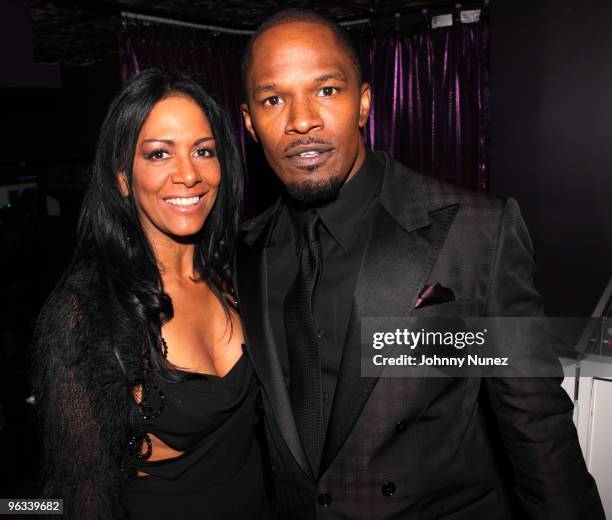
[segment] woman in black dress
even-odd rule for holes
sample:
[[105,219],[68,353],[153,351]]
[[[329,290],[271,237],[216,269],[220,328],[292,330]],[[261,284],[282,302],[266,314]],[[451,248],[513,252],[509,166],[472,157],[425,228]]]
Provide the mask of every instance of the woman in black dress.
[[256,437],[257,383],[244,351],[241,324],[231,285],[241,183],[240,159],[226,120],[216,103],[192,79],[179,75],[147,70],[124,87],[110,107],[100,134],[92,175],[79,220],[77,247],[72,264],[41,311],[34,349],[34,384],[40,415],[44,454],[44,496],[64,499],[64,518],[83,520],[104,519],[267,519],[261,457]]

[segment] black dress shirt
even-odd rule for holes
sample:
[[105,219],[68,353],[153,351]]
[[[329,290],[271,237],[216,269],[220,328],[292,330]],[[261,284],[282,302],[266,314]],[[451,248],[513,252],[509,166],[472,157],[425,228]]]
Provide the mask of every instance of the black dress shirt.
[[283,320],[283,302],[297,273],[299,256],[303,242],[302,228],[306,215],[314,209],[321,219],[320,236],[322,251],[322,270],[313,310],[322,372],[322,393],[325,427],[328,423],[353,303],[353,296],[366,244],[372,208],[376,202],[384,172],[384,166],[373,153],[367,152],[363,165],[349,181],[344,184],[334,200],[318,207],[305,209],[287,200],[282,204],[268,243],[269,301],[271,322],[286,382],[289,383],[289,364],[285,328]]

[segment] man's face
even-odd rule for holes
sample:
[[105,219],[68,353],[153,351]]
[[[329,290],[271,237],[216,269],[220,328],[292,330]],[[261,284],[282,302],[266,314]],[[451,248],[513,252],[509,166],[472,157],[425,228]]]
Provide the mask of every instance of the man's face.
[[370,105],[370,90],[367,84],[358,84],[357,76],[348,54],[336,41],[331,30],[323,25],[307,22],[294,22],[273,27],[261,34],[253,44],[251,65],[246,78],[248,103],[241,105],[246,126],[253,138],[261,144],[269,163],[279,178],[287,187],[290,194],[304,202],[316,202],[332,197],[337,189],[359,169],[365,157],[365,148],[360,131],[367,121]]

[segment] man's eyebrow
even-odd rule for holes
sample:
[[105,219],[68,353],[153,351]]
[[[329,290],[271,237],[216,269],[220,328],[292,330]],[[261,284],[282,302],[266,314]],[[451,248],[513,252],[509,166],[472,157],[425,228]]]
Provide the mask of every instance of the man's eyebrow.
[[[316,77],[314,80],[317,83],[322,83],[327,81],[333,79],[346,83],[349,81],[346,76],[340,72],[329,72]],[[277,88],[277,83],[270,83],[266,84],[257,85],[254,89],[255,94],[275,91]]]
[[343,82],[347,82],[348,81],[345,75],[340,72],[331,72],[319,76],[315,78],[315,82],[319,83],[327,81],[331,79],[335,79]]
[[269,84],[257,85],[254,89],[254,93],[269,92],[273,91],[277,88],[275,83],[271,83]]

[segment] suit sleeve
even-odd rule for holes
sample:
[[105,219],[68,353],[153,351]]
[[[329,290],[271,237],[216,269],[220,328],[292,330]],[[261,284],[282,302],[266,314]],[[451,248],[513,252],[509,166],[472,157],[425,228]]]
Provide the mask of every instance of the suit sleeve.
[[[486,378],[486,385],[501,437],[513,470],[516,490],[528,518],[532,520],[572,520],[586,518],[593,520],[606,519],[595,482],[587,470],[578,441],[577,434],[572,418],[573,404],[561,386],[562,374],[559,369],[559,377],[520,377]],[[534,265],[532,243],[516,202],[510,198],[505,206],[486,307],[486,316],[541,316],[543,311],[541,298],[533,284]],[[544,349],[549,348],[526,336],[530,349]],[[542,356],[542,350],[533,353],[537,358]]]

